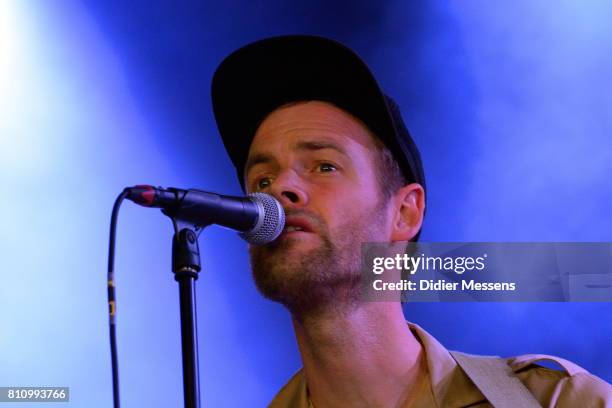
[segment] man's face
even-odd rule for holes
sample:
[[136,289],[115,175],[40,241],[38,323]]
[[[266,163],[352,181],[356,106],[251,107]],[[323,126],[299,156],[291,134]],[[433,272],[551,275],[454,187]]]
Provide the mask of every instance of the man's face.
[[390,232],[390,214],[387,202],[382,201],[376,167],[376,149],[374,138],[360,121],[342,110],[326,102],[310,101],[282,107],[271,113],[258,128],[251,146],[245,170],[246,186],[249,192],[259,191],[271,194],[281,201],[287,216],[286,228],[275,242],[264,246],[251,246],[250,251],[252,268],[256,284],[264,296],[284,304],[294,313],[304,313],[337,304],[358,302],[360,290],[361,243],[371,241],[388,241]]

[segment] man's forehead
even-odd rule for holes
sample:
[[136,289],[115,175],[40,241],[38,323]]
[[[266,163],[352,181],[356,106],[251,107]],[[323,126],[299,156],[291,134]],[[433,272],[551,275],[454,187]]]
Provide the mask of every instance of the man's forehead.
[[249,154],[256,150],[263,149],[277,143],[292,145],[297,148],[303,146],[306,142],[331,145],[355,142],[369,150],[375,148],[379,142],[363,122],[349,113],[328,102],[320,101],[302,101],[283,105],[267,115],[256,130]]

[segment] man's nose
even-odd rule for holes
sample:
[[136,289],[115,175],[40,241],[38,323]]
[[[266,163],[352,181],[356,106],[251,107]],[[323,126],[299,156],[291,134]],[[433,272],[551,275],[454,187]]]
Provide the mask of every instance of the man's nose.
[[269,189],[269,193],[279,200],[281,204],[284,208],[297,208],[305,206],[308,201],[308,196],[305,190],[302,181],[301,183],[299,177],[293,170],[287,170],[277,175]]

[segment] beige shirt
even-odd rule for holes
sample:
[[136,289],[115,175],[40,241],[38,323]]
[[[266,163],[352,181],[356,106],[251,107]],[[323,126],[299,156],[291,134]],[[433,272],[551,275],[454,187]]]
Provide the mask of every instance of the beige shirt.
[[[532,354],[509,358],[507,362],[517,376],[543,407],[612,408],[612,386],[573,363],[554,356]],[[491,406],[482,394],[460,368],[447,350],[432,336],[415,324],[409,323],[410,329],[423,346],[427,362],[431,387],[430,392],[423,395],[411,406],[446,408],[457,408],[461,407],[482,408]],[[309,408],[308,389],[301,368],[279,392],[269,406],[271,408]],[[536,365],[536,361],[549,360],[557,363],[562,370],[554,370]]]

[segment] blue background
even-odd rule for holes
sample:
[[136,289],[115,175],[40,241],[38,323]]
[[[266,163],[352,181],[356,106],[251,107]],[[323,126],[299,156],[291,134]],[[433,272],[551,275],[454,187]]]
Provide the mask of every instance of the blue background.
[[[124,186],[145,183],[167,186],[193,187],[230,194],[241,192],[218,137],[210,105],[209,88],[213,71],[224,56],[245,43],[271,35],[291,33],[323,34],[344,42],[364,57],[386,91],[397,99],[423,156],[428,182],[428,210],[422,239],[428,241],[612,241],[612,116],[612,25],[612,5],[605,1],[450,1],[231,1],[217,2],[154,1],[6,1],[0,2],[0,212],[2,233],[0,237],[0,385],[71,386],[71,407],[107,407],[111,405],[110,362],[107,331],[106,270],[108,227],[112,202]],[[231,231],[210,227],[200,238],[204,269],[197,286],[202,404],[215,407],[264,406],[300,364],[288,314],[280,306],[261,299],[251,281],[244,243]],[[116,273],[118,304],[118,336],[122,401],[126,407],[169,407],[182,405],[178,291],[170,270],[171,223],[159,213],[125,203],[119,219]],[[572,360],[608,381],[612,381],[612,304],[408,304],[405,313],[452,349],[485,354],[549,353]]]

